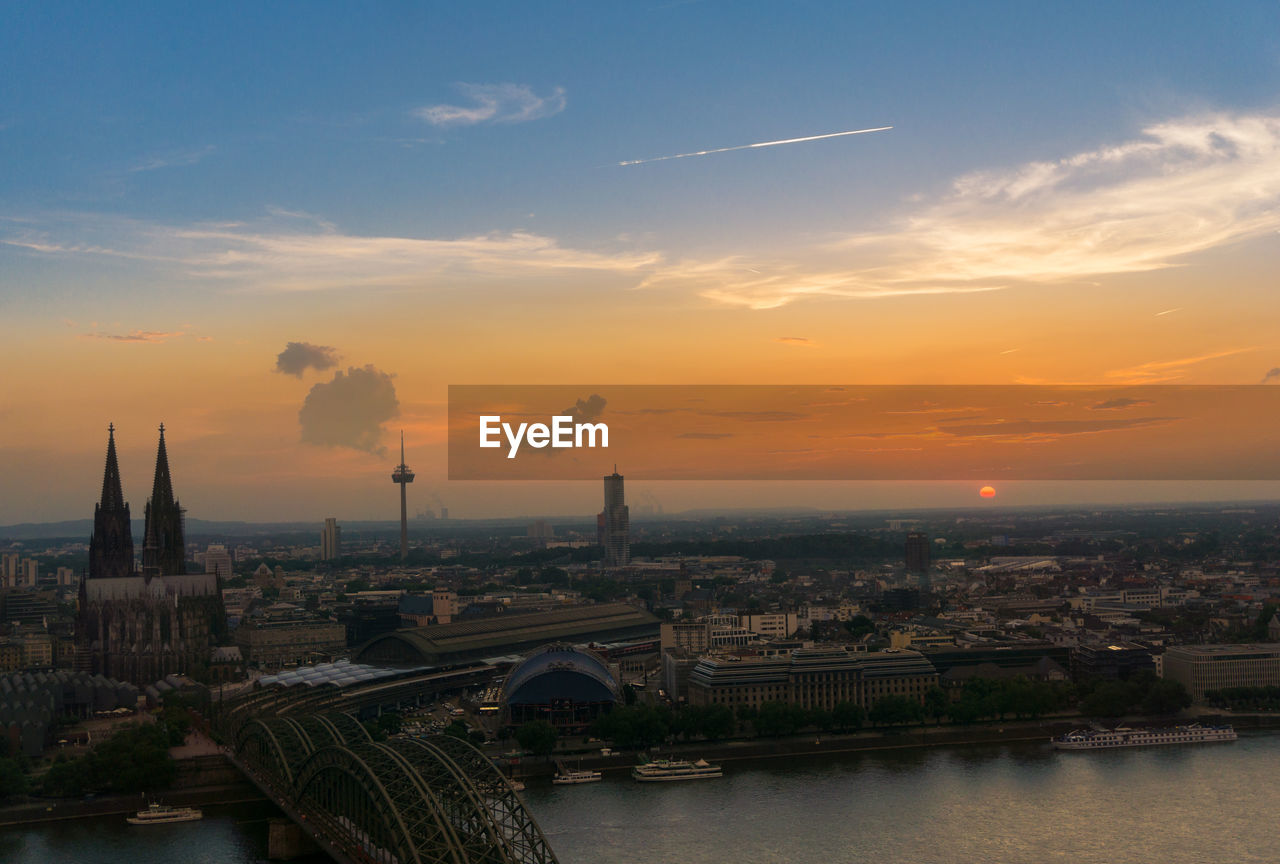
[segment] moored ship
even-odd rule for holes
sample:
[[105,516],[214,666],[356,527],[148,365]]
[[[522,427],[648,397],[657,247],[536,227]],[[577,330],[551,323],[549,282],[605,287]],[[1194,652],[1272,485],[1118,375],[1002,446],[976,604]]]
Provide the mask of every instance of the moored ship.
[[553,785],[570,785],[602,781],[602,772],[584,769],[569,769],[561,767],[554,776],[552,780]]
[[1117,727],[1111,730],[1099,729],[1088,729],[1076,730],[1052,739],[1053,748],[1063,750],[1085,750],[1210,742],[1233,741],[1237,739],[1237,734],[1231,725],[1211,726],[1191,724],[1164,728],[1143,728]]
[[126,819],[129,824],[139,825],[150,824],[161,824],[202,820],[203,815],[201,810],[189,807],[176,807],[155,803],[151,803],[147,809],[138,812],[133,816]]
[[632,771],[632,776],[635,780],[643,782],[677,781],[721,777],[723,769],[718,765],[713,765],[701,759],[694,762],[683,760],[664,760],[651,761],[635,766]]

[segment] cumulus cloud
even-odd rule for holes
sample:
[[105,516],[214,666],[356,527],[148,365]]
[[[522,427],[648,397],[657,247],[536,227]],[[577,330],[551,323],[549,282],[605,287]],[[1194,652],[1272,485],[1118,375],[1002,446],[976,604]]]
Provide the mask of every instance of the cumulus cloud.
[[336,371],[331,381],[318,383],[311,388],[299,413],[302,442],[324,446],[345,447],[380,455],[386,451],[380,444],[382,431],[381,424],[399,415],[399,406],[392,375],[369,365]]
[[560,412],[561,416],[571,416],[575,422],[588,422],[601,416],[607,403],[606,399],[598,394],[592,394],[587,400],[578,399],[574,406],[567,408]]
[[992,291],[1018,285],[1059,284],[1106,275],[1152,271],[1174,266],[1195,253],[1270,233],[1280,228],[1280,116],[1219,114],[1175,119],[1150,126],[1132,140],[1047,161],[1030,162],[1010,169],[970,173],[957,179],[946,196],[913,209],[891,230],[849,235],[765,267],[759,256],[679,261],[658,269],[644,284],[686,288],[721,303],[758,309],[775,308],[808,296],[874,297]]
[[303,342],[290,342],[277,356],[275,371],[300,378],[308,368],[318,371],[324,371],[337,365],[339,354],[336,348]]
[[1274,380],[1280,379],[1280,367],[1275,367],[1267,371],[1262,380],[1261,383],[1267,383]]
[[438,127],[470,126],[485,123],[519,123],[551,116],[560,113],[566,107],[565,90],[561,87],[555,87],[547,95],[539,96],[527,85],[510,83],[490,84],[461,83],[455,86],[470,104],[465,105],[439,104],[420,107],[410,112],[416,117]]

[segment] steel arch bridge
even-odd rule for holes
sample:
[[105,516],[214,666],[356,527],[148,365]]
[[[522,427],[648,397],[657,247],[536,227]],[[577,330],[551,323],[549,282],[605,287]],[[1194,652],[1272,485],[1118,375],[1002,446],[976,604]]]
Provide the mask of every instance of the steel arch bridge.
[[353,862],[365,864],[489,864],[556,864],[556,859],[540,829],[504,775],[472,744],[446,735],[374,742],[361,724],[348,713],[329,713],[298,716],[242,717],[230,743],[234,761],[322,845]]

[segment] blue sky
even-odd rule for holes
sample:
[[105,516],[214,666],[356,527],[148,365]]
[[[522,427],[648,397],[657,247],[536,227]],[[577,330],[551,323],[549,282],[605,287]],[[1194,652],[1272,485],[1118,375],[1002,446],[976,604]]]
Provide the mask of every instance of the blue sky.
[[[1274,4],[1232,3],[1224,12],[1199,4],[921,4],[658,2],[647,4],[113,4],[22,4],[10,9],[0,44],[0,158],[13,167],[0,186],[7,216],[69,209],[177,221],[250,219],[272,207],[311,213],[354,231],[446,236],[531,227],[582,243],[605,242],[618,233],[655,232],[674,245],[724,247],[733,237],[870,225],[910,195],[930,193],[965,171],[1060,155],[1127,137],[1150,121],[1197,110],[1272,108],[1280,75],[1280,49]],[[422,106],[469,103],[458,85],[518,84],[542,99],[563,91],[564,110],[527,122],[436,127],[412,114]],[[891,133],[620,170],[616,161],[878,125],[895,125]]]
[[[1273,279],[1280,260],[1280,17],[1274,3],[1017,3],[663,2],[644,3],[260,4],[0,3],[0,314],[21,325],[0,346],[0,362],[27,372],[0,385],[0,457],[19,480],[101,460],[101,429],[112,419],[143,462],[153,425],[165,419],[174,450],[201,453],[191,472],[209,516],[326,515],[325,500],[350,500],[353,518],[382,512],[382,456],[337,438],[326,448],[299,434],[302,399],[343,369],[373,367],[394,383],[399,413],[367,418],[389,443],[404,425],[423,480],[443,484],[443,400],[448,383],[601,381],[619,383],[1256,383],[1280,362],[1280,305]],[[0,522],[74,515],[85,507],[76,470],[43,503],[0,505]],[[296,378],[272,369],[287,342],[332,348],[342,366]],[[627,166],[618,162],[880,126],[890,131]],[[482,491],[456,489],[479,512],[493,512]],[[589,512],[596,489],[584,504],[563,496],[554,507]]]

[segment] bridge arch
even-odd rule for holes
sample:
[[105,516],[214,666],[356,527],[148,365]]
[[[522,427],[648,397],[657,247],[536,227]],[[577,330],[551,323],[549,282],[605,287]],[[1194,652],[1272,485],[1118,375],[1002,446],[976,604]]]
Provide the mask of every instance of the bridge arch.
[[354,859],[387,864],[426,864],[433,859],[421,857],[404,817],[412,801],[405,795],[396,770],[387,770],[386,760],[368,753],[358,755],[346,747],[335,745],[319,749],[307,761],[299,773],[293,804],[300,817],[321,827],[332,841]]

